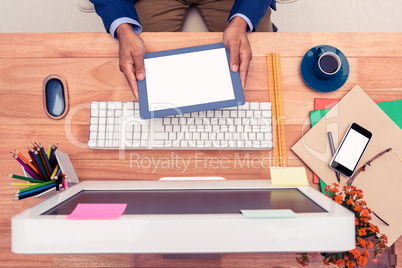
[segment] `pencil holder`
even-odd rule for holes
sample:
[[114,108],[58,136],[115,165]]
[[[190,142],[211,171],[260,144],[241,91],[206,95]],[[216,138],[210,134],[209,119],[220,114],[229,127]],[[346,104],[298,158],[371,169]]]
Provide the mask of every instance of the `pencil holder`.
[[[72,164],[68,154],[58,150],[55,153],[55,160],[59,166],[63,174],[64,174],[68,177],[66,181],[69,188],[80,182]],[[50,190],[46,191],[34,196],[34,198],[38,198],[45,199],[49,198],[57,194],[57,192],[53,189],[48,189]],[[26,177],[31,177],[29,173],[23,168],[22,169]]]

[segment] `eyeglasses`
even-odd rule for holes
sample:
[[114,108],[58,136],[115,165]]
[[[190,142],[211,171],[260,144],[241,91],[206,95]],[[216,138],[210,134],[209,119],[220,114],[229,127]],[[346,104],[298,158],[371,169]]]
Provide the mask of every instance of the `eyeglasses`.
[[[347,181],[347,186],[351,186],[355,179],[360,173],[365,171],[367,166],[371,166],[371,163],[375,160],[383,155],[388,152],[393,152],[391,147],[379,153],[372,158],[368,161],[356,171],[354,175]],[[400,160],[398,156],[394,153],[398,158]]]

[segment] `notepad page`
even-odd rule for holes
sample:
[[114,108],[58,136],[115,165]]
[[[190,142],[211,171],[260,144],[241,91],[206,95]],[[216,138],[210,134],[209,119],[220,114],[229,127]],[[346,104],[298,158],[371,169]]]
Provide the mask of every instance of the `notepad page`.
[[229,100],[235,99],[228,61],[225,48],[218,48],[209,50],[145,59],[144,62],[146,70],[146,78],[148,98],[148,103],[151,111],[155,111],[163,107],[173,108]]

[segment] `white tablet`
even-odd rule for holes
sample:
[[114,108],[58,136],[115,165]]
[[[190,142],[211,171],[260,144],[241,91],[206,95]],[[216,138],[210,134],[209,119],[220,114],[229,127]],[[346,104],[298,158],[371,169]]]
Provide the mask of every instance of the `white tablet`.
[[142,119],[147,119],[157,117],[162,117],[174,115],[243,105],[245,101],[242,87],[239,72],[231,72],[229,65],[229,52],[222,43],[214,44],[158,52],[148,53],[144,55],[144,61],[146,72],[146,78],[142,81],[138,81],[140,114]]

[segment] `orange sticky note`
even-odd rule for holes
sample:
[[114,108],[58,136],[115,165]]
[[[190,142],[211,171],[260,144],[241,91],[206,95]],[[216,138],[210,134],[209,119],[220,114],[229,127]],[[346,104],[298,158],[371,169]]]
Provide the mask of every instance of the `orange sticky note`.
[[84,220],[101,219],[115,219],[120,217],[124,212],[128,204],[118,203],[113,203],[109,204],[103,203],[79,203],[73,211],[67,218],[68,219]]

